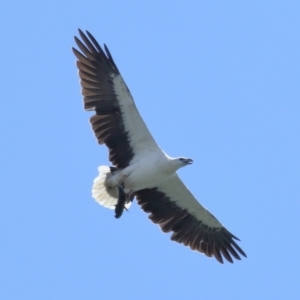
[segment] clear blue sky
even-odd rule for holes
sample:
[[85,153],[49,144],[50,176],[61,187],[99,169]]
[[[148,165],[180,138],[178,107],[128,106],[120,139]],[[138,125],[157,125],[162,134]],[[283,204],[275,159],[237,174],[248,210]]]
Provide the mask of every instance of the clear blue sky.
[[[0,299],[268,299],[299,299],[300,291],[299,233],[300,177],[300,1],[111,1],[2,1],[0,13],[1,58],[0,62],[1,102],[0,118],[1,134],[1,198]],[[180,176],[198,199],[232,232],[242,240],[240,244],[248,255],[247,259],[224,265],[169,240],[136,204],[117,221],[112,210],[101,208],[91,197],[91,186],[99,165],[108,165],[107,149],[97,145],[88,121],[90,114],[84,111],[72,47],[78,28],[89,30],[99,42],[107,44],[133,95],[142,116],[161,147],[171,156],[193,157],[194,164],[179,171]]]

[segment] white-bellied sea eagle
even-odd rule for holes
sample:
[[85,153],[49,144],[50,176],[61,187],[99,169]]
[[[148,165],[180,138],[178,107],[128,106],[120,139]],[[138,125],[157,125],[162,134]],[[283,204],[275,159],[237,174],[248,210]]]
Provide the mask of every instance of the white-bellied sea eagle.
[[82,41],[75,37],[76,43],[81,52],[73,48],[73,52],[77,58],[77,62],[85,110],[95,112],[90,120],[94,132],[99,144],[105,144],[109,150],[109,159],[112,165],[111,167],[99,166],[99,175],[94,181],[92,192],[93,198],[102,205],[115,210],[115,215],[118,219],[122,214],[123,210],[129,207],[134,198],[146,213],[150,213],[149,219],[160,226],[163,232],[172,232],[171,240],[181,243],[210,257],[214,256],[222,264],[223,258],[232,263],[234,258],[240,260],[240,254],[246,257],[245,253],[236,243],[237,238],[226,229],[214,216],[199,203],[179,178],[176,171],[180,168],[192,164],[192,160],[188,158],[172,158],[168,156],[160,149],[147,128],[136,107],[133,98],[122,77],[106,45],[103,50],[93,36],[87,30],[86,34],[79,30]]

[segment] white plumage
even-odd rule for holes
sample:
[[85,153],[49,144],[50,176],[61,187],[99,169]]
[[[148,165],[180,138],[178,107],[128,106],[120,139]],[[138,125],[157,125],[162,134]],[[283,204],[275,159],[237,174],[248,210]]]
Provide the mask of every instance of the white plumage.
[[[117,203],[118,194],[118,190],[115,187],[107,189],[105,184],[107,180],[111,175],[110,167],[106,166],[101,166],[98,168],[99,172],[99,176],[97,176],[94,180],[94,181],[92,189],[92,196],[95,200],[97,202],[101,205],[105,207],[105,208],[114,209]],[[127,209],[130,207],[132,202],[129,202],[125,204],[125,208]]]
[[[123,209],[128,209],[134,196],[144,211],[150,213],[149,218],[155,223],[159,224],[163,232],[172,232],[171,239],[188,246],[210,257],[214,256],[219,262],[223,263],[223,257],[230,262],[233,262],[232,257],[240,259],[239,254],[246,256],[242,249],[236,243],[237,238],[232,234],[207,210],[198,202],[178,177],[176,170],[193,162],[189,158],[170,158],[159,148],[142,119],[135,105],[133,98],[109,52],[104,44],[105,53],[90,33],[85,34],[79,30],[83,43],[75,37],[76,42],[82,53],[73,48],[74,53],[78,59],[77,64],[80,76],[85,109],[95,111],[95,115],[91,116],[91,123],[99,144],[105,144],[109,150],[109,158],[113,167],[99,166],[99,176],[94,180],[92,195],[99,204],[116,211],[116,218],[122,214]],[[125,196],[126,202],[121,201]]]

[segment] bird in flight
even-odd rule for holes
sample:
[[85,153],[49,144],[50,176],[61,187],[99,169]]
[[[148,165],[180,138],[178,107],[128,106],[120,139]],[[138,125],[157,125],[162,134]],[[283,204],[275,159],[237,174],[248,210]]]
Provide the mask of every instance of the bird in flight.
[[160,149],[146,126],[137,109],[132,96],[117,67],[106,45],[102,48],[89,32],[84,33],[79,29],[81,40],[75,37],[75,41],[80,51],[73,47],[73,51],[77,59],[76,63],[78,68],[85,110],[96,112],[90,119],[91,125],[99,144],[105,144],[109,151],[109,159],[112,166],[99,166],[99,175],[95,178],[92,189],[92,196],[100,204],[107,208],[114,209],[116,218],[121,217],[123,211],[128,209],[135,198],[140,206],[146,213],[150,213],[149,219],[160,226],[163,232],[172,232],[171,240],[181,243],[210,257],[214,257],[222,264],[224,258],[233,264],[233,258],[240,260],[240,255],[247,256],[236,242],[238,238],[231,233],[207,210],[200,204],[180,179],[176,170],[193,163],[193,159],[182,157],[174,158],[170,157]]

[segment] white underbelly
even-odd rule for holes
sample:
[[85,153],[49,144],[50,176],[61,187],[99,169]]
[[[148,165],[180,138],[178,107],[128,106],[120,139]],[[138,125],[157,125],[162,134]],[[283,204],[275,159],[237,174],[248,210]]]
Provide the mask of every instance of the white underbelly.
[[[159,164],[152,162],[152,163],[148,162],[145,164],[139,163],[135,165],[128,167],[128,173],[124,180],[124,184],[125,190],[135,191],[147,188],[152,188],[157,186],[166,179],[170,177],[173,173],[169,173],[165,170],[163,162]],[[126,168],[124,171],[126,172]]]

